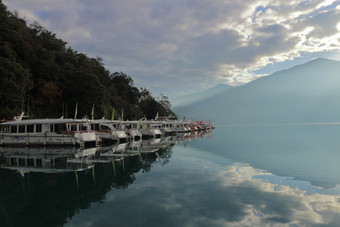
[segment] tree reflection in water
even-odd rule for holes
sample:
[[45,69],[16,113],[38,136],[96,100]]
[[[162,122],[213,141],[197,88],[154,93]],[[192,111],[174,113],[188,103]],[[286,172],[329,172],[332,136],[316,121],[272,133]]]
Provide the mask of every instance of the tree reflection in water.
[[149,172],[155,162],[165,165],[170,162],[173,147],[175,143],[180,143],[188,138],[193,138],[193,135],[184,135],[171,137],[156,141],[142,141],[136,145],[127,144],[122,146],[118,144],[111,147],[103,147],[87,150],[48,148],[41,149],[1,148],[0,169],[0,220],[1,226],[62,226],[82,209],[89,209],[94,202],[104,203],[106,194],[113,188],[118,189],[127,189],[136,179],[135,173],[142,172]]

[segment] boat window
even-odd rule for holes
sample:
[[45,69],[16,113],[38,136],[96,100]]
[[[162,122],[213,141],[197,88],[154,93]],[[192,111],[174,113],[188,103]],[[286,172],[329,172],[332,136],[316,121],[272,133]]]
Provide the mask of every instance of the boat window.
[[60,130],[62,131],[66,131],[66,124],[60,124]]
[[59,126],[61,125],[58,124],[54,124],[54,132],[60,132],[60,127]]
[[110,128],[109,127],[105,125],[101,125],[102,130],[110,130]]
[[24,158],[20,158],[18,160],[19,162],[19,166],[25,166],[26,164],[26,160]]
[[34,159],[30,158],[28,159],[27,160],[27,166],[33,167],[34,165]]
[[9,126],[0,126],[0,132],[8,132]]
[[10,161],[11,165],[12,166],[17,166],[18,165],[17,158],[11,158],[11,163]]
[[50,124],[50,132],[54,132],[54,125],[52,124]]
[[72,124],[71,127],[71,131],[77,131],[77,125]]
[[80,124],[81,128],[80,131],[87,131],[87,125],[82,124],[81,126]]
[[36,127],[36,132],[42,132],[42,125],[41,124],[37,124]]
[[91,126],[90,124],[91,128],[97,131],[99,130],[99,125],[97,124],[91,124]]
[[11,133],[17,133],[17,125],[12,125],[11,128]]
[[25,133],[25,125],[19,125],[19,133]]
[[34,128],[33,125],[27,125],[27,133],[33,133],[34,132]]
[[42,159],[36,159],[36,167],[42,167]]
[[132,124],[132,128],[135,129],[137,128],[137,124]]

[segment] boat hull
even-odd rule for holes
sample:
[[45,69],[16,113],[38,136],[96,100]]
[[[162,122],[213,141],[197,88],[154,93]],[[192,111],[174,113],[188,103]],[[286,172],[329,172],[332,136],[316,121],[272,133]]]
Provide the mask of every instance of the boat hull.
[[42,147],[47,146],[54,147],[58,147],[65,146],[63,147],[74,146],[78,147],[83,146],[89,146],[94,145],[98,142],[94,135],[88,135],[85,133],[78,135],[77,134],[73,135],[68,135],[52,133],[36,133],[32,134],[21,134],[23,135],[17,134],[16,135],[10,134],[0,134],[0,146],[7,146],[30,147]]

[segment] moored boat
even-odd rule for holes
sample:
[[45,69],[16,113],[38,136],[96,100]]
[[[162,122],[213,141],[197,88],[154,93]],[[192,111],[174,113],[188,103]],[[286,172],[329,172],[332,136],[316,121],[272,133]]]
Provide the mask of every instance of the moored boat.
[[110,142],[114,141],[121,142],[126,142],[128,137],[125,131],[121,126],[122,125],[118,122],[120,121],[115,121],[104,119],[100,119],[96,120],[91,120],[91,125],[92,127],[95,131],[96,135],[100,138],[105,142]]
[[91,129],[88,119],[65,119],[61,118],[45,119],[34,119],[22,120],[22,116],[15,119],[17,120],[4,122],[0,124],[0,146],[58,146],[96,146],[100,140]]
[[129,136],[130,136],[131,140],[135,141],[141,139],[142,139],[142,133],[140,129],[141,128],[140,121],[135,120],[133,121],[123,121],[121,122],[123,126],[128,132]]
[[150,120],[142,119],[140,120],[140,124],[141,126],[140,131],[142,134],[142,138],[145,139],[156,138],[160,138],[163,134],[160,129],[162,124],[161,122],[154,120]]

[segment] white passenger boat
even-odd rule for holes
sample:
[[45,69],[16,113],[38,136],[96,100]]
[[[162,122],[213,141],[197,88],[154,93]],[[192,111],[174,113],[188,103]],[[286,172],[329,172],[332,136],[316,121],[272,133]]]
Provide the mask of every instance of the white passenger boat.
[[186,127],[184,122],[182,121],[172,120],[168,119],[164,121],[167,122],[163,125],[168,129],[170,133],[167,134],[182,133],[190,132],[190,128]]
[[0,146],[0,156],[2,155],[6,156],[7,155],[13,154],[24,155],[43,155],[45,156],[58,154],[59,155],[61,154],[65,156],[71,156],[75,154],[80,150],[84,148],[72,146],[66,147],[36,147],[32,148],[15,146],[16,147]]
[[142,134],[140,130],[141,127],[140,122],[141,121],[122,121],[122,123],[124,127],[128,132],[131,139],[134,141],[141,139],[142,139]]
[[158,113],[155,119],[156,120],[161,124],[161,130],[165,133],[163,134],[172,135],[178,133],[182,133],[189,132],[191,131],[190,127],[186,126],[187,122],[183,121],[186,119],[179,120],[173,116],[172,115],[168,116],[158,117]]
[[128,137],[128,136],[125,131],[122,127],[119,121],[115,121],[104,119],[100,119],[96,120],[91,120],[91,125],[93,129],[94,129],[97,136],[103,140],[110,141],[126,142]]
[[12,121],[5,122],[0,124],[0,145],[3,146],[93,146],[98,145],[99,139],[91,129],[89,121],[86,119],[79,120],[58,118],[59,119],[38,119],[22,120],[23,113],[20,117]]
[[162,126],[163,122],[152,120],[141,119],[140,122],[141,127],[140,131],[142,134],[143,139],[154,138],[160,138],[163,134],[160,129]]

